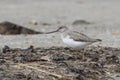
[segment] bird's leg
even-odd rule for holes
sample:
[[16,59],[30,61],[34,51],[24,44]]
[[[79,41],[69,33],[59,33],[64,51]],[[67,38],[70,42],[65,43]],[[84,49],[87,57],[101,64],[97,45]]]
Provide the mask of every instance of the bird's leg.
[[[85,61],[85,48],[82,53],[82,61],[79,63],[83,64],[87,64],[94,63],[96,62],[89,62]],[[75,51],[75,58],[76,60],[79,56],[79,50],[77,48]]]
[[82,61],[84,64],[85,60],[85,50],[83,48],[82,57]]
[[75,59],[77,59],[79,53],[77,49],[76,50],[75,55]]
[[[75,54],[75,58],[76,60],[79,56],[79,51],[80,50],[76,49]],[[82,55],[82,59],[83,63],[85,59],[85,55],[84,52],[86,51],[83,51]]]
[[82,58],[82,62],[80,63],[86,64],[84,63],[88,64],[93,63],[93,64],[97,62],[89,62],[85,61],[85,48],[83,51]]
[[77,49],[75,49],[75,59],[78,59],[79,55],[79,50]]
[[83,50],[82,59],[83,62],[85,59],[85,55]]
[[[79,54],[79,50],[77,49],[76,48],[75,55],[75,59],[77,59]],[[85,59],[85,57],[84,52],[86,51],[83,51],[82,56],[82,61],[86,60]]]

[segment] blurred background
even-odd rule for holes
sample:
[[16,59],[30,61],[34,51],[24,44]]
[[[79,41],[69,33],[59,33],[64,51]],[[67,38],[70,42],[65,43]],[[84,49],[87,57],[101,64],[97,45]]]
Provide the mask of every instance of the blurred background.
[[[103,40],[100,44],[96,43],[96,44],[104,46],[115,47],[119,47],[120,43],[120,17],[120,9],[119,11],[120,4],[120,0],[0,0],[0,22],[7,21],[9,21],[19,25],[21,25],[27,28],[38,31],[51,31],[56,29],[61,25],[65,25],[72,29],[79,31],[91,37],[95,38],[99,38]],[[5,45],[7,45],[14,48],[18,47],[19,48],[25,48],[31,45],[32,45],[36,47],[42,47],[61,46],[67,46],[65,45],[64,45],[60,38],[60,34],[59,33],[55,33],[53,34],[49,34],[45,35],[41,34],[31,35],[0,35],[0,47],[2,47]]]

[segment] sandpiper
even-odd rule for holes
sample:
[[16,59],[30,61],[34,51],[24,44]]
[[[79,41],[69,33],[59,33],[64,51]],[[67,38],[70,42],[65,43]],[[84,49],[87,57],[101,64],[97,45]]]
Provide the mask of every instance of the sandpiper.
[[47,32],[49,33],[60,32],[61,34],[62,41],[69,47],[71,47],[79,50],[95,42],[103,41],[100,39],[95,39],[91,38],[86,35],[76,31],[71,30],[67,27],[66,26],[62,26],[60,27],[56,30],[51,32]]

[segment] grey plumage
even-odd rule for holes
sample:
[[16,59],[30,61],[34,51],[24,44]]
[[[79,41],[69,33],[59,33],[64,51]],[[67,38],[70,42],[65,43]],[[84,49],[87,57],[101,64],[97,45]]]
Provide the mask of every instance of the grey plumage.
[[76,31],[70,30],[69,31],[68,27],[64,26],[59,27],[57,30],[50,32],[45,33],[47,34],[57,32],[62,32],[60,33],[64,35],[62,35],[63,37],[70,36],[70,38],[74,40],[74,41],[87,42],[94,42],[103,41],[100,39],[95,39],[91,38],[86,35]]
[[69,30],[63,33],[64,37],[65,36],[69,35],[71,39],[74,39],[75,41],[88,42],[92,42],[103,41],[99,39],[95,39],[88,37],[88,36],[76,31],[69,31]]

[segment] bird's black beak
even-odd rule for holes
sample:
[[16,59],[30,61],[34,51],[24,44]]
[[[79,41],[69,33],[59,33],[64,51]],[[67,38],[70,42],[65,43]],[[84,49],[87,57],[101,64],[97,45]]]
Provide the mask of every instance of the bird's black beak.
[[59,31],[57,30],[49,32],[47,32],[43,33],[45,34],[49,34],[54,33]]

